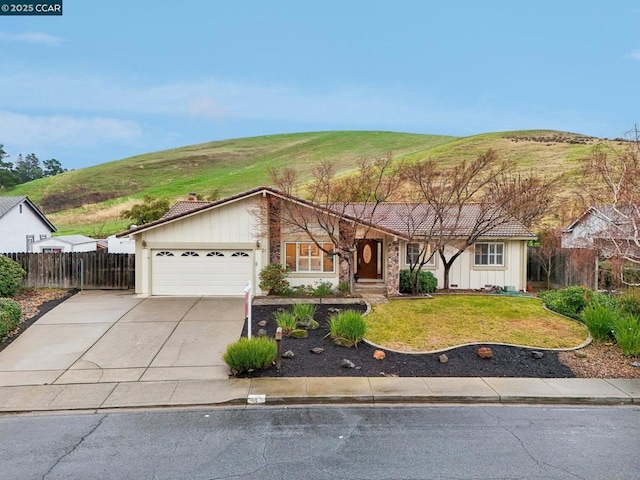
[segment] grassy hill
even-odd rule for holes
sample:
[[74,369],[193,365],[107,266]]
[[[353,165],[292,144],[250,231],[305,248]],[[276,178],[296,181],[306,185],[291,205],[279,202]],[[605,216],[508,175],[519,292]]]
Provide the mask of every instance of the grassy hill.
[[516,160],[521,170],[534,170],[542,174],[568,172],[570,176],[577,174],[580,160],[586,156],[598,139],[564,132],[540,130],[491,133],[460,138],[456,137],[387,132],[359,131],[321,132],[274,135],[219,141],[146,154],[106,163],[27,183],[6,191],[7,195],[27,195],[46,212],[61,234],[80,233],[97,236],[104,236],[126,228],[127,222],[119,218],[119,212],[130,207],[145,195],[169,198],[173,201],[185,198],[188,191],[206,195],[217,189],[225,196],[268,183],[268,169],[272,167],[292,166],[307,174],[320,159],[334,161],[343,173],[353,170],[359,158],[377,156],[392,151],[396,159],[405,158],[423,160],[432,158],[449,165],[492,148],[504,157]]

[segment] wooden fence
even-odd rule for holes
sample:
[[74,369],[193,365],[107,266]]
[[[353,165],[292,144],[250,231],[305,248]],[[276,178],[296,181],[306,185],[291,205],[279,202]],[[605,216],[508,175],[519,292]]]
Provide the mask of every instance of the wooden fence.
[[111,254],[100,252],[80,252],[78,253],[11,253],[3,254],[19,263],[26,272],[23,286],[30,287],[70,288],[89,289],[126,289],[135,288],[135,254]]

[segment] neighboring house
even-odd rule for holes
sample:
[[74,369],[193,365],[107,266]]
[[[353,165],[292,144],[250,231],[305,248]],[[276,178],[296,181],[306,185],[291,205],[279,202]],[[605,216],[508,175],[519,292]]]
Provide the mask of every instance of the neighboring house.
[[67,235],[65,236],[58,236],[48,238],[34,242],[32,251],[35,253],[58,253],[81,252],[85,252],[96,251],[98,248],[98,240],[82,235]]
[[25,196],[0,196],[0,252],[4,253],[25,252],[31,252],[34,242],[50,237],[57,230],[54,226],[38,208]]
[[120,238],[115,235],[112,235],[106,238],[107,246],[106,246],[108,253],[135,254],[135,241],[131,239],[127,238]]
[[638,208],[634,206],[620,207],[615,208],[609,204],[605,206],[591,206],[584,213],[568,226],[562,229],[561,244],[562,248],[595,250],[601,258],[608,258],[614,256],[619,256],[623,258],[640,258],[640,249],[638,245],[640,238],[640,217],[638,213]]
[[[206,202],[150,223],[133,228],[118,235],[136,240],[136,293],[140,295],[242,295],[246,282],[251,280],[255,294],[260,294],[258,275],[263,266],[274,262],[286,265],[292,270],[289,279],[292,286],[328,282],[334,285],[347,280],[348,270],[335,258],[318,249],[305,234],[288,232],[270,212],[283,202],[296,202],[310,208],[322,208],[310,202],[290,196],[269,187],[262,187],[213,202]],[[450,272],[451,288],[478,289],[500,286],[522,290],[526,288],[527,241],[536,237],[517,221],[509,221],[488,234],[457,259]],[[358,218],[348,214],[327,213],[339,217],[341,227],[346,233],[350,228],[353,234],[358,280],[379,283],[389,295],[398,295],[399,271],[407,267],[407,259],[417,251],[393,213],[407,210],[404,204],[381,204],[380,214],[366,227],[367,233],[363,239],[364,226]],[[437,257],[426,269],[432,270],[442,286],[443,270]],[[471,218],[474,210],[471,206],[465,215]]]

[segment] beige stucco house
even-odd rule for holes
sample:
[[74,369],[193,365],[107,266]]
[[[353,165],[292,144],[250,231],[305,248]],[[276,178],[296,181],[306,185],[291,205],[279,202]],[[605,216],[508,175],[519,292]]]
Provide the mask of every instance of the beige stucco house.
[[[160,220],[131,229],[118,235],[132,237],[136,246],[136,293],[143,296],[156,295],[212,295],[229,296],[242,295],[247,282],[251,281],[255,295],[260,293],[258,275],[263,266],[275,262],[288,266],[291,271],[289,279],[292,286],[329,282],[335,286],[348,279],[348,267],[335,256],[329,255],[312,242],[307,234],[287,228],[279,218],[287,202],[295,202],[299,207],[318,210],[323,207],[268,187],[261,187],[213,202],[179,202]],[[398,221],[398,214],[403,204],[381,204],[380,211],[364,222],[355,207],[336,212],[326,209],[325,213],[333,218],[340,234],[353,241],[354,262],[359,282],[378,283],[390,295],[398,295],[399,272],[417,250]],[[536,237],[514,219],[489,232],[455,261],[450,272],[451,289],[482,289],[497,286],[522,290],[526,288],[527,241]],[[425,269],[432,270],[442,286],[443,269],[436,257]]]

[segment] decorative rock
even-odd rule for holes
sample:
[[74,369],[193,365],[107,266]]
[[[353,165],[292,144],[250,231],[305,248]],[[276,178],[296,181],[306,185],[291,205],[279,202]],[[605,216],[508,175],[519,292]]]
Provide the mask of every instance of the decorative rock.
[[442,364],[444,364],[448,362],[449,360],[447,355],[445,354],[441,354],[439,357],[439,362]]
[[344,368],[355,368],[355,364],[351,361],[347,359],[343,359],[341,363],[341,367]]
[[632,368],[633,367],[640,368],[640,362],[635,361],[631,363]]
[[316,348],[310,349],[311,353],[317,354],[321,354],[324,353],[325,350],[323,348],[319,347],[314,347]]
[[279,307],[275,310],[279,313],[281,313],[285,312],[285,309],[283,307]]
[[281,357],[286,359],[289,358],[293,358],[295,355],[293,351],[289,350],[285,352],[281,355]]
[[289,332],[288,336],[291,338],[295,338],[299,339],[304,338],[308,338],[308,334],[307,330],[301,329],[296,329]]
[[531,351],[531,356],[535,359],[541,359],[544,357],[544,353],[539,351]]
[[330,313],[334,314],[335,313],[340,313],[341,309],[339,308],[331,307],[326,310]]
[[574,351],[574,356],[578,358],[587,358],[588,354],[585,352],[581,350],[578,350]]
[[477,351],[477,355],[481,358],[485,359],[489,359],[493,358],[493,353],[490,347],[480,347]]
[[266,330],[261,328],[261,329],[258,330],[257,335],[259,337],[263,337],[267,336],[267,332]]
[[373,358],[377,360],[382,360],[386,357],[386,353],[384,351],[380,350],[375,350],[373,354]]
[[266,327],[267,325],[267,321],[265,320],[263,320],[257,323],[259,324],[256,324],[260,327]]

